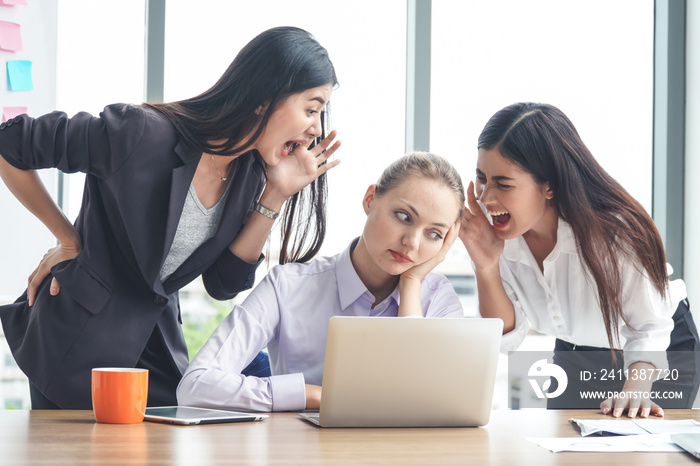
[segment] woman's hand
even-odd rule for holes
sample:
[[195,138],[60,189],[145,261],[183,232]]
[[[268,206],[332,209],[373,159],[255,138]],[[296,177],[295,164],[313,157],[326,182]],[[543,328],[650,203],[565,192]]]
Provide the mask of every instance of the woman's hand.
[[306,402],[306,409],[320,409],[321,398],[322,392],[322,387],[317,385],[305,384]]
[[477,201],[474,189],[474,183],[470,182],[467,192],[467,197],[468,205],[464,210],[461,222],[461,228],[459,231],[459,236],[466,248],[469,255],[477,269],[485,269],[497,264],[504,247],[504,241],[496,236],[495,232],[486,215],[481,209]]
[[[614,417],[620,417],[626,409],[630,418],[635,418],[638,414],[643,418],[647,418],[651,414],[660,417],[664,416],[663,410],[660,406],[650,399],[650,392],[654,380],[632,380],[628,379],[625,384],[621,393],[615,397],[609,398],[601,403],[600,408],[605,415],[609,413]],[[654,373],[655,366],[649,363],[643,362],[637,362],[630,365],[628,373]]]
[[406,317],[410,316],[419,317],[423,316],[423,311],[420,299],[420,295],[421,283],[427,274],[443,261],[459,234],[460,227],[460,223],[457,222],[451,226],[446,235],[441,248],[436,255],[424,263],[416,265],[402,273],[399,280],[399,294],[400,296],[398,314],[399,317]]
[[[53,248],[49,249],[42,259],[37,267],[28,278],[28,286],[27,293],[29,306],[33,305],[36,297],[36,293],[38,288],[48,274],[49,275],[52,267],[60,262],[76,258],[80,253],[82,249],[82,244],[76,230],[78,236],[78,240],[75,244],[69,245],[60,244]],[[50,285],[50,293],[53,297],[58,294],[60,290],[60,285],[56,278],[53,278]]]
[[277,165],[267,167],[267,181],[266,190],[273,190],[279,199],[283,202],[311,183],[324,173],[339,164],[340,160],[327,161],[341,145],[340,141],[333,142],[337,134],[335,130],[310,150],[305,147],[297,146],[288,156],[283,158]]
[[415,266],[407,270],[401,274],[400,280],[415,280],[419,283],[424,279],[427,274],[431,271],[446,258],[446,256],[459,235],[461,223],[457,222],[451,226],[446,235],[441,248],[437,254],[427,261],[421,264]]
[[[341,146],[339,141],[333,142],[337,132],[333,131],[326,138],[309,151],[304,147],[298,146],[275,166],[267,166],[267,181],[263,192],[259,200],[260,204],[273,211],[280,212],[284,203],[290,197],[312,182],[324,173],[337,165],[340,160],[324,163]],[[249,219],[237,236],[229,246],[232,253],[244,261],[253,263],[257,261],[265,244],[275,220],[262,215],[255,214]]]
[[[64,260],[75,258],[82,251],[82,240],[79,233],[58,207],[49,193],[35,170],[23,170],[16,168],[10,164],[0,154],[0,176],[8,188],[23,205],[43,223],[59,242],[59,246],[48,251],[41,261],[39,265],[29,277],[27,293],[29,306],[33,305],[37,289],[41,283],[50,272],[51,267]],[[50,289],[51,295],[56,295],[60,289],[60,284],[53,278]]]

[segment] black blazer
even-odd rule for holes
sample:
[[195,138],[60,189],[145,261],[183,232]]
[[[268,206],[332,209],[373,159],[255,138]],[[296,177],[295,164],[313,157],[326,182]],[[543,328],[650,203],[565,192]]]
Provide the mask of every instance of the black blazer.
[[108,366],[134,367],[157,322],[177,367],[183,372],[188,363],[187,351],[179,321],[178,290],[201,274],[208,293],[217,300],[229,299],[253,285],[255,270],[260,262],[247,263],[233,255],[228,248],[250,214],[264,186],[266,171],[258,153],[251,152],[239,157],[219,229],[214,237],[202,245],[162,284],[158,274],[172,243],[190,184],[201,156],[201,151],[186,144],[170,122],[153,108],[118,104],[105,108],[98,119],[83,112],[69,119],[64,113],[54,112],[35,119],[23,115],[0,125],[0,154],[15,167],[22,169],[56,168],[69,173],[79,171],[87,173],[81,210],[75,225],[82,237],[84,251],[75,259],[57,264],[51,271],[62,285],[58,296],[49,295],[50,276],[41,284],[33,307],[27,306],[26,291],[15,303],[0,307],[0,316],[8,343],[19,366],[32,382],[46,397],[63,409],[91,409],[91,368]]

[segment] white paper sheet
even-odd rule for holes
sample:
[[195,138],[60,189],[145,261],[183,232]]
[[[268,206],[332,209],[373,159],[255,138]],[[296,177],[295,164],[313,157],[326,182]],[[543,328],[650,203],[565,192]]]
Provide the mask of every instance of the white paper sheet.
[[571,420],[577,424],[581,430],[581,435],[585,437],[594,434],[606,434],[629,435],[649,434],[672,433],[700,433],[700,423],[692,419],[684,420],[640,419],[630,420],[616,419],[594,420]]
[[568,438],[526,438],[530,441],[553,452],[573,451],[576,452],[679,452],[683,450],[670,440],[670,434],[638,434],[640,435],[618,436],[570,437]]

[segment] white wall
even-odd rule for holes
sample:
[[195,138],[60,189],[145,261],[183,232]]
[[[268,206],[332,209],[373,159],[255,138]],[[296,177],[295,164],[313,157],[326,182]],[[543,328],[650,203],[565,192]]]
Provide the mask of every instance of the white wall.
[[700,148],[700,86],[700,28],[700,1],[688,1],[686,8],[686,120],[685,135],[685,197],[684,201],[685,211],[684,240],[685,253],[684,260],[684,275],[689,297],[696,321],[700,318],[700,218],[698,206],[700,201]]
[[[0,51],[0,63],[2,67],[0,74],[0,107],[11,106],[27,106],[29,115],[36,116],[52,111],[55,107],[57,6],[55,0],[34,1],[28,1],[26,6],[0,7],[0,20],[19,23],[23,42],[23,52],[10,52]],[[47,249],[55,244],[53,238],[43,225],[24,209],[1,182],[0,184],[0,215],[2,222],[0,229],[0,302],[13,300],[22,293],[26,286],[28,275],[32,272]],[[7,85],[6,60],[30,60],[32,64],[32,77],[34,89],[25,91],[9,91]],[[55,171],[45,171],[40,174],[50,192],[55,193],[57,186],[57,175]]]

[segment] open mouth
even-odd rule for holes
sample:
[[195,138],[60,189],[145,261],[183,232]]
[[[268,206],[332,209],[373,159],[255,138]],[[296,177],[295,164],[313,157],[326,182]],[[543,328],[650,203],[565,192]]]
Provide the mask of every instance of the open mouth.
[[300,145],[299,143],[291,141],[288,141],[288,142],[284,144],[284,150],[283,148],[284,156],[286,156],[290,154],[296,147]]
[[489,212],[493,220],[494,227],[502,227],[506,225],[509,221],[511,216],[508,212]]

